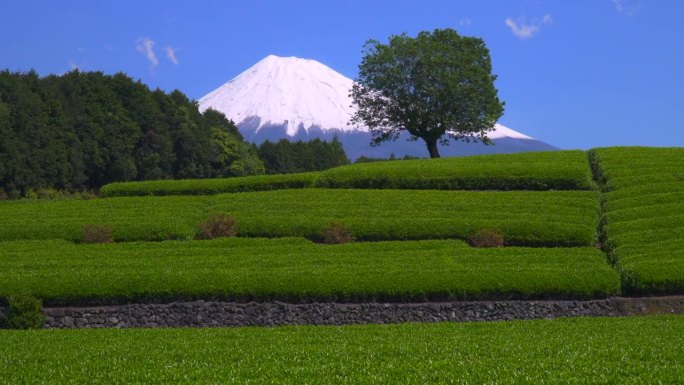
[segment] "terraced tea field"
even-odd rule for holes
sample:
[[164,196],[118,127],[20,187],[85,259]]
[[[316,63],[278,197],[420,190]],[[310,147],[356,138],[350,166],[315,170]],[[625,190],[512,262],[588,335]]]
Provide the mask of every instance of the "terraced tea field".
[[[118,183],[104,187],[100,198],[89,200],[42,200],[0,201],[0,306],[14,295],[33,295],[49,306],[76,306],[203,299],[240,301],[337,302],[397,301],[402,302],[471,300],[600,299],[617,295],[684,295],[684,148],[608,148],[591,150],[389,162],[352,165],[315,173],[223,179]],[[466,383],[677,383],[684,375],[684,317],[593,318],[478,324],[432,324],[214,329],[15,331],[0,330],[0,383],[364,383],[447,383],[454,379]],[[199,226],[213,213],[225,213],[236,219],[238,237],[198,241]],[[501,234],[505,248],[475,248],[463,241],[482,229]],[[82,244],[86,224],[110,227],[114,243]],[[345,228],[356,242],[335,245],[321,244],[324,229],[333,223]]]
[[503,192],[413,190],[371,190],[297,189],[199,196],[128,197],[86,200],[32,201],[9,201],[0,203],[0,217],[4,218],[0,231],[0,240],[41,239],[62,239],[76,241],[81,240],[84,224],[110,225],[115,241],[190,239],[196,235],[198,224],[206,219],[211,212],[225,212],[237,218],[240,237],[282,237],[299,236],[319,240],[323,228],[332,222],[342,222],[358,240],[411,240],[419,239],[464,238],[469,234],[484,228],[496,228],[502,232],[508,245],[590,246],[595,243],[598,218],[598,191],[525,191]]
[[318,301],[368,301],[383,300],[404,301],[481,299],[570,298],[606,297],[619,291],[619,276],[605,261],[604,254],[593,248],[520,248],[516,247],[481,249],[473,248],[461,241],[426,241],[355,243],[336,245],[315,244],[300,238],[262,239],[227,238],[208,241],[180,241],[76,245],[63,241],[24,241],[6,242],[0,252],[0,298],[15,293],[29,293],[39,297],[49,304],[116,303],[146,300],[203,299]]
[[162,180],[134,182],[119,182],[106,185],[100,189],[100,196],[105,197],[161,195],[207,195],[225,193],[301,188],[313,188],[320,173],[316,172],[293,174],[270,175],[209,179]]
[[505,154],[451,158],[410,160],[398,162],[382,162],[350,165],[319,172],[283,175],[255,176],[219,179],[171,180],[114,183],[104,186],[100,191],[102,197],[160,195],[206,195],[220,193],[318,187],[341,188],[476,190],[587,190],[593,187],[592,175],[584,151],[556,151],[552,152]]
[[[684,292],[684,260],[682,253],[684,221],[683,149],[609,148],[589,152],[568,151],[445,159],[388,162],[352,165],[317,173],[212,180],[164,181],[110,185],[110,194],[150,194],[205,193],[211,195],[142,196],[100,198],[91,200],[13,201],[0,202],[0,240],[7,242],[0,253],[5,265],[2,295],[20,291],[36,292],[47,301],[65,303],[69,301],[153,298],[198,298],[205,296],[232,298],[406,299],[447,298],[551,298],[608,296],[615,294],[679,294]],[[199,224],[215,211],[236,217],[239,240],[194,242]],[[321,241],[323,229],[332,223],[342,224],[356,241],[402,241],[397,243],[357,244],[333,246],[315,245],[303,239],[268,240],[243,238],[301,237]],[[114,241],[153,241],[176,240],[180,242],[98,245],[72,245],[82,239],[84,225],[110,226]],[[473,249],[459,241],[484,228],[500,231],[507,247],[503,249]],[[527,189],[575,188],[561,191],[490,191],[434,190],[462,186],[508,189],[520,183]],[[222,190],[211,183],[230,185],[233,191],[276,189],[212,195]],[[589,249],[601,241],[608,255]],[[431,239],[451,239],[455,241],[408,242]],[[616,288],[614,271],[620,275],[621,285]],[[104,276],[113,277],[106,285],[101,282]],[[70,279],[69,269],[81,272]],[[339,188],[311,188],[312,184]],[[592,182],[590,164],[598,181]],[[365,187],[361,189],[342,189],[338,187]],[[318,276],[316,283],[305,277]],[[24,240],[53,240],[42,243]]]
[[582,151],[557,151],[552,152],[504,154],[450,158],[407,160],[399,162],[379,162],[342,166],[322,172],[315,182],[317,187],[348,188],[419,189],[474,190],[587,190],[593,188],[592,175],[586,160],[586,154]]
[[608,148],[594,150],[593,155],[607,189],[604,199],[605,238],[610,255],[623,277],[623,291],[632,294],[663,294],[684,292],[684,148],[661,149],[647,148]]

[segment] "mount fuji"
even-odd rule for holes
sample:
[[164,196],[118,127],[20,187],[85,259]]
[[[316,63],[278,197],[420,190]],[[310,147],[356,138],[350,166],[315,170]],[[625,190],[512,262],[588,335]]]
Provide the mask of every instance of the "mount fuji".
[[[337,135],[349,158],[353,160],[361,156],[386,158],[393,154],[399,158],[406,155],[425,157],[429,156],[423,140],[411,141],[409,135],[403,135],[396,141],[383,143],[373,148],[370,144],[372,136],[367,127],[348,125],[355,110],[349,95],[353,81],[328,67],[314,60],[270,55],[199,100],[200,111],[211,108],[223,113],[235,122],[246,141],[260,144],[266,140],[275,141],[285,138],[291,140],[309,140],[315,138],[330,140]],[[557,148],[501,125],[497,124],[494,130],[487,135],[495,144],[487,146],[481,143],[469,144],[453,141],[447,146],[440,146],[441,156],[457,156],[478,154],[557,150]]]

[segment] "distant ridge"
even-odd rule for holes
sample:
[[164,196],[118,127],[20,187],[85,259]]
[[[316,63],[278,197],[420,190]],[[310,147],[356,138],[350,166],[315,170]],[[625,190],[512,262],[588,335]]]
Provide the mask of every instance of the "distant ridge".
[[[349,94],[353,81],[319,62],[307,59],[269,55],[225,84],[201,98],[199,104],[201,111],[211,108],[222,112],[236,123],[246,140],[259,144],[266,140],[275,141],[285,138],[292,140],[307,140],[318,138],[330,140],[337,135],[349,157],[355,159],[361,156],[376,157],[388,157],[392,154],[399,157],[406,155],[427,157],[427,151],[422,141],[409,141],[409,136],[405,135],[395,142],[387,142],[375,147],[370,146],[372,136],[367,127],[348,125],[354,111]],[[441,146],[440,151],[443,156],[448,156],[529,151],[557,150],[557,148],[504,126],[497,124],[495,130],[488,135],[496,145],[468,144],[451,141],[450,146]]]

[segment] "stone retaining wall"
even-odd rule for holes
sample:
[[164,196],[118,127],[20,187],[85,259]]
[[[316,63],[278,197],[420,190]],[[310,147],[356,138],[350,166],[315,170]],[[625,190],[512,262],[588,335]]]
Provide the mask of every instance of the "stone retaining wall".
[[279,325],[326,325],[415,322],[466,321],[487,321],[587,316],[619,316],[653,314],[684,314],[684,297],[655,297],[651,298],[615,298],[587,301],[508,301],[409,303],[325,303],[293,304],[278,302],[255,303],[216,302],[206,301],[180,302],[165,304],[133,304],[117,306],[70,308],[44,308],[47,318],[45,327],[50,328],[158,327],[270,326]]
[[[166,327],[270,326],[281,325],[327,325],[416,322],[465,321],[491,321],[521,319],[533,319],[586,316],[619,316],[665,314],[684,314],[684,296],[671,297],[620,298],[586,301],[497,301],[402,303],[324,303],[292,304],[279,302],[247,303],[200,301],[159,304],[133,304],[114,306],[80,307],[56,307],[43,309],[46,316],[45,328]],[[6,309],[0,307],[0,325]]]

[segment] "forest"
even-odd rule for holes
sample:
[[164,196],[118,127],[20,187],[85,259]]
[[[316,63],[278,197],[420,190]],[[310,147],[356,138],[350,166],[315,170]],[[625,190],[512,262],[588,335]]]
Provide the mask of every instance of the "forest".
[[52,190],[73,192],[93,191],[110,182],[192,178],[212,178],[322,170],[349,162],[339,142],[326,143],[321,141],[264,143],[259,147],[245,142],[236,125],[221,113],[211,109],[201,113],[196,102],[177,90],[167,93],[158,89],[154,90],[122,73],[108,75],[101,72],[83,72],[76,70],[61,75],[39,76],[35,71],[21,72],[0,71],[0,198],[17,198],[35,195],[35,191]]

